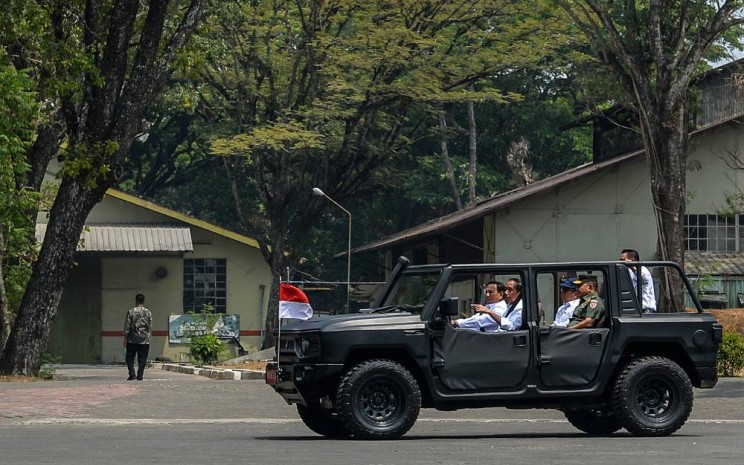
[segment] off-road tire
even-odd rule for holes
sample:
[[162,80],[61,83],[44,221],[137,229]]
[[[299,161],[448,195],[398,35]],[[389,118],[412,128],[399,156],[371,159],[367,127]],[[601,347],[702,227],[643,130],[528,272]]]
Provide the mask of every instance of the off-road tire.
[[421,403],[421,395],[419,386],[414,376],[404,367],[396,362],[388,360],[369,360],[352,367],[342,378],[338,388],[336,397],[338,413],[342,423],[352,436],[358,439],[393,439],[404,435],[414,424],[418,416]]
[[631,433],[638,436],[667,436],[678,430],[687,420],[691,412],[693,404],[693,389],[689,378],[685,372],[676,362],[663,357],[653,356],[638,359],[631,362],[622,370],[614,385],[612,400],[613,409],[622,426]]
[[344,427],[335,411],[324,408],[319,400],[314,400],[308,405],[297,404],[297,410],[300,417],[304,424],[312,431],[328,438],[345,438],[349,437],[349,433]]
[[591,435],[604,436],[610,435],[622,428],[622,424],[612,410],[602,410],[594,409],[592,410],[570,411],[564,412],[566,417],[570,424],[581,431]]

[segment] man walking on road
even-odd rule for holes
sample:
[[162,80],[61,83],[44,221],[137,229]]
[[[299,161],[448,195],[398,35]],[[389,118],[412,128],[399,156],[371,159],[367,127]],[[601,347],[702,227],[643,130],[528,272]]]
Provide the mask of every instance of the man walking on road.
[[[126,349],[126,354],[125,358],[128,370],[128,376],[127,380],[143,380],[143,376],[149,352],[152,321],[151,312],[144,305],[145,298],[143,294],[137,294],[135,300],[135,307],[128,310],[125,321],[124,332],[124,340],[123,344]],[[138,362],[138,369],[135,376],[134,365],[134,358],[136,354]]]

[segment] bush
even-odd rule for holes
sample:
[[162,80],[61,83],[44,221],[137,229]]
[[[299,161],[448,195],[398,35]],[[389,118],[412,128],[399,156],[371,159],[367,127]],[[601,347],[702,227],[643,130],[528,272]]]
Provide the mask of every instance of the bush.
[[723,340],[718,351],[718,371],[720,376],[737,376],[739,372],[744,366],[744,338],[736,332],[732,331],[726,331],[723,336]]
[[190,354],[197,364],[212,364],[216,362],[224,348],[224,344],[216,335],[209,333],[206,334],[192,337],[190,345]]

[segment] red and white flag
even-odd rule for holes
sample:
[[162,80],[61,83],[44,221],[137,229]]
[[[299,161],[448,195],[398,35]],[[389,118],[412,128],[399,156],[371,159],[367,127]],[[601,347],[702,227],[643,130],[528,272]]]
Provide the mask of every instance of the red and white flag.
[[313,310],[305,293],[300,289],[290,284],[280,283],[279,300],[279,318],[291,318],[304,320],[312,317]]

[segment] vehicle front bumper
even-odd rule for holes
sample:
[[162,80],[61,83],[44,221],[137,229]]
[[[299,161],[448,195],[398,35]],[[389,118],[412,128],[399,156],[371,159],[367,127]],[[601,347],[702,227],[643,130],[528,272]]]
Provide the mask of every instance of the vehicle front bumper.
[[[306,405],[312,399],[323,397],[334,391],[343,370],[344,364],[325,364],[319,363],[307,364],[299,363],[291,365],[280,365],[275,362],[270,362],[266,368],[266,382],[290,404],[299,403]],[[275,370],[276,376],[275,383],[270,382],[268,374],[271,370]]]

